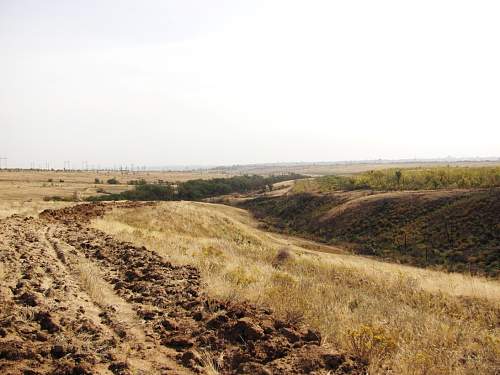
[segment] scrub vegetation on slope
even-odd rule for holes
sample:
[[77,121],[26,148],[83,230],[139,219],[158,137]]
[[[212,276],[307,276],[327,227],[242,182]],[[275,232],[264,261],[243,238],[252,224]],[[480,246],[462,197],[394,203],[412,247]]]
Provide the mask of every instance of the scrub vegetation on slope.
[[496,166],[484,167],[470,167],[449,166],[443,167],[400,169],[396,168],[379,170],[372,170],[347,176],[337,175],[329,175],[306,181],[299,181],[295,187],[294,192],[329,192],[343,190],[351,191],[364,189],[381,190],[418,190],[488,188],[500,187],[500,167]]
[[295,234],[334,244],[340,244],[359,254],[375,256],[394,261],[421,266],[426,266],[453,271],[478,273],[497,277],[500,273],[500,188],[495,189],[377,193],[372,191],[334,192],[326,194],[301,193],[278,197],[262,197],[240,203],[241,206],[249,209],[268,226],[283,232]]

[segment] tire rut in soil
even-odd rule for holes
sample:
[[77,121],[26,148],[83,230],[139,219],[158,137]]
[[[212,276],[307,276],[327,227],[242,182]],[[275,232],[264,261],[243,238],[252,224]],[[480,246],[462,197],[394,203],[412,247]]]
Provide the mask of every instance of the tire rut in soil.
[[115,338],[109,335],[105,327],[89,318],[82,308],[87,302],[63,265],[51,251],[43,237],[46,224],[34,219],[26,219],[15,217],[1,222],[3,245],[0,254],[1,261],[7,270],[1,286],[0,335],[0,374],[86,374],[95,373],[92,368],[101,373],[112,373],[99,364],[113,362],[112,353],[117,344]]
[[174,361],[175,355],[174,351],[163,346],[150,338],[151,333],[144,329],[144,325],[130,304],[116,294],[111,286],[101,276],[101,269],[90,260],[83,257],[72,247],[57,240],[53,234],[56,228],[51,226],[47,229],[46,238],[58,256],[74,274],[80,273],[80,283],[83,290],[88,290],[93,306],[99,311],[93,316],[97,318],[111,330],[119,343],[114,352],[116,360],[107,367],[117,374],[174,373],[182,374],[189,373],[184,369],[180,368],[178,364]]

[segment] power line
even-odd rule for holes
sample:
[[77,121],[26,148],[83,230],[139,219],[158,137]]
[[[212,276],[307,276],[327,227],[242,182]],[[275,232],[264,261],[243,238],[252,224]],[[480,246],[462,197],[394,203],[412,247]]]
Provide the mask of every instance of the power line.
[[0,169],[2,169],[2,161],[5,161],[4,166],[5,169],[7,169],[7,162],[8,158],[6,157],[0,157]]

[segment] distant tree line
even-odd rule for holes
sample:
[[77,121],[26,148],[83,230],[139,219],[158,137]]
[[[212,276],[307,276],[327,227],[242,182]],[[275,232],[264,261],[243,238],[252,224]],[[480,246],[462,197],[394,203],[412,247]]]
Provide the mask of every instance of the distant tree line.
[[316,181],[320,190],[324,191],[369,189],[378,190],[420,190],[441,189],[464,188],[487,188],[500,186],[500,167],[435,167],[433,168],[399,169],[374,170],[357,174],[350,176],[340,176],[336,175],[319,177]]
[[284,175],[274,175],[266,177],[258,175],[250,175],[236,176],[228,178],[217,178],[205,180],[201,179],[191,180],[184,182],[173,183],[165,182],[154,184],[146,183],[144,180],[134,184],[134,188],[120,193],[96,196],[87,198],[88,200],[93,201],[127,200],[142,201],[148,201],[157,200],[161,201],[180,200],[199,200],[216,196],[234,193],[245,193],[267,189],[271,190],[274,183],[305,178],[305,176],[298,174],[293,173]]

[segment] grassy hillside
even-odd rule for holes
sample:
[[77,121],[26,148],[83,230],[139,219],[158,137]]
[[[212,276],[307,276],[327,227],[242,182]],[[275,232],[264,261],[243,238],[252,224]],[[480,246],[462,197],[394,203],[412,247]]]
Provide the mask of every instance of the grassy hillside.
[[242,203],[243,207],[250,209],[256,216],[268,224],[279,230],[325,241],[332,244],[343,243],[358,253],[377,256],[406,263],[422,266],[432,266],[453,271],[481,273],[500,277],[500,188],[487,190],[459,191],[400,192],[377,194],[367,191],[320,194],[305,193],[273,198],[260,198]]
[[486,167],[446,167],[400,169],[396,168],[380,170],[375,170],[354,174],[350,176],[332,175],[320,177],[315,179],[296,183],[295,192],[331,192],[341,190],[347,191],[364,189],[383,190],[413,190],[436,189],[469,188],[483,188],[500,187],[500,167],[496,166]]
[[216,296],[239,300],[243,299],[270,306],[284,320],[303,320],[321,331],[324,343],[352,353],[368,361],[371,374],[494,374],[499,371],[500,341],[500,286],[499,282],[458,274],[449,274],[383,262],[345,254],[325,254],[313,252],[299,246],[293,238],[261,231],[246,212],[232,207],[195,202],[166,202],[153,207],[146,207],[132,210],[117,210],[94,223],[94,226],[127,241],[153,249],[170,261],[179,264],[193,264],[200,269],[208,293]]

